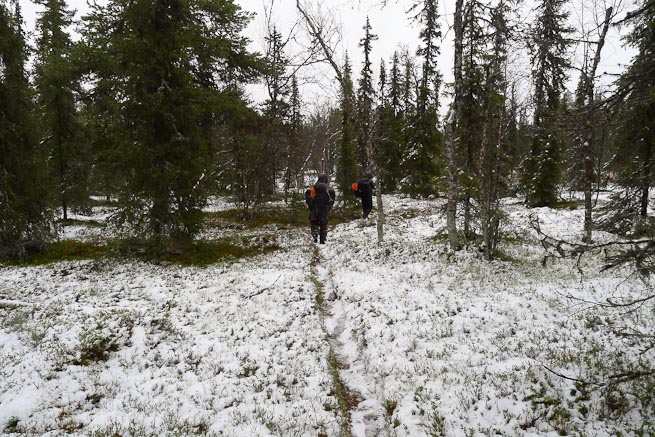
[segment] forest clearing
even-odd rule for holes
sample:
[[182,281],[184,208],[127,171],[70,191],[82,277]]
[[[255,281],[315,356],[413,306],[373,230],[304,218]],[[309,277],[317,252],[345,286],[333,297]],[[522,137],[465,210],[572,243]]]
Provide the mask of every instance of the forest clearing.
[[10,436],[312,436],[316,437],[655,436],[655,0],[0,0],[0,434]]
[[[227,256],[203,266],[182,266],[179,261],[126,259],[113,251],[99,255],[90,249],[63,251],[59,256],[81,259],[0,267],[0,380],[0,422],[6,435],[44,434],[125,435],[224,435],[229,436],[354,435],[423,436],[496,435],[536,436],[555,435],[648,435],[653,433],[652,377],[606,385],[610,376],[654,360],[653,349],[641,354],[643,345],[620,333],[625,328],[651,333],[655,322],[652,304],[629,311],[598,306],[611,297],[639,298],[650,291],[641,280],[616,270],[600,271],[605,261],[600,250],[583,256],[580,272],[574,259],[551,259],[542,267],[544,252],[527,217],[536,213],[546,234],[570,240],[583,231],[583,209],[528,209],[516,198],[503,199],[509,225],[500,247],[504,257],[489,262],[476,249],[450,253],[445,240],[445,201],[385,196],[387,222],[384,243],[377,244],[375,222],[355,219],[331,226],[326,246],[311,244],[306,220],[291,225],[280,203],[267,206],[278,211],[276,219],[243,221],[230,203],[215,198],[205,212],[211,222],[201,239],[243,246],[245,256]],[[112,207],[100,206],[88,217],[81,216],[62,233],[72,242],[101,246],[112,237],[100,226]],[[266,252],[248,256],[254,249]]]

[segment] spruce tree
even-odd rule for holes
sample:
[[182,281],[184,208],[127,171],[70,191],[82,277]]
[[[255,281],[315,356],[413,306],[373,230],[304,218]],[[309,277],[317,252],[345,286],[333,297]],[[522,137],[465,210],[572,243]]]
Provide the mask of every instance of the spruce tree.
[[456,135],[459,139],[455,152],[457,161],[461,167],[459,186],[464,198],[464,238],[471,237],[472,206],[471,199],[478,196],[479,184],[479,160],[482,141],[482,134],[485,122],[483,114],[483,102],[486,98],[484,87],[484,61],[488,56],[486,52],[487,37],[481,24],[485,18],[482,4],[476,1],[468,1],[463,20],[462,82],[462,91]]
[[131,223],[142,235],[160,237],[190,237],[199,231],[202,225],[201,208],[205,203],[213,172],[211,133],[212,124],[222,123],[229,109],[245,104],[241,98],[230,90],[251,77],[256,59],[245,50],[247,41],[240,34],[250,18],[231,1],[209,2],[197,0],[112,0],[104,6],[94,4],[90,14],[86,18],[85,39],[93,73],[110,84],[111,98],[120,105],[120,113],[112,132],[112,139],[120,150],[120,163],[126,170],[121,189],[121,219]]
[[287,124],[289,117],[290,106],[288,101],[291,90],[291,78],[286,72],[289,62],[284,52],[286,44],[281,33],[274,26],[266,38],[266,56],[267,68],[264,77],[269,98],[264,103],[264,115],[267,121],[267,127],[266,140],[261,151],[267,158],[265,168],[262,168],[258,177],[261,181],[260,185],[266,193],[271,194],[275,192],[278,169],[286,167],[288,171],[288,161]]
[[68,210],[70,206],[76,207],[85,206],[88,202],[88,171],[89,165],[79,122],[77,116],[75,93],[79,92],[79,84],[71,63],[72,42],[66,30],[71,24],[73,15],[63,0],[37,0],[36,3],[46,7],[37,20],[37,45],[35,69],[36,73],[36,87],[41,119],[41,143],[47,150],[49,158],[49,173],[54,186],[55,197],[61,206],[64,220],[68,219]]
[[400,70],[400,56],[397,50],[393,53],[389,82],[389,103],[392,109],[395,114],[400,114],[402,110],[402,76]]
[[25,69],[27,54],[25,39],[22,29],[22,20],[17,3],[15,11],[11,11],[4,2],[0,2],[0,103],[0,174],[0,258],[20,256],[30,251],[40,249],[49,235],[49,222],[47,218],[45,200],[46,196],[41,171],[43,161],[37,146],[38,142],[33,113],[32,94]]
[[357,140],[358,156],[358,163],[363,172],[369,171],[371,166],[372,141],[374,124],[373,113],[373,108],[375,96],[375,92],[373,86],[373,79],[372,64],[370,57],[373,41],[377,40],[377,35],[373,34],[371,25],[368,16],[364,28],[364,36],[360,41],[359,46],[363,48],[364,58],[358,84],[357,97],[358,95],[357,106],[358,134]]
[[655,117],[655,35],[655,6],[652,0],[643,0],[636,11],[629,13],[625,20],[635,26],[625,41],[637,51],[625,73],[618,79],[618,89],[613,100],[620,102],[617,118],[618,130],[614,136],[617,147],[611,166],[618,176],[617,181],[620,189],[613,193],[610,203],[604,212],[601,224],[604,229],[626,235],[654,235],[655,224],[653,218],[649,217],[648,210],[655,173],[655,132],[653,128]]
[[347,53],[342,76],[341,99],[340,105],[342,122],[341,125],[341,132],[338,163],[337,168],[337,184],[343,196],[344,200],[349,203],[354,203],[355,198],[344,193],[351,193],[351,184],[356,181],[358,177],[357,160],[357,143],[356,139],[357,131],[356,118],[355,97],[353,87],[351,66]]
[[292,75],[291,88],[289,118],[287,157],[287,165],[285,177],[285,199],[293,181],[296,187],[302,187],[303,183],[300,177],[306,156],[306,151],[303,145],[303,136],[304,122],[301,110],[302,104],[296,76]]
[[511,151],[510,128],[512,120],[508,110],[507,100],[508,86],[505,72],[507,65],[507,50],[509,31],[506,19],[508,8],[507,4],[502,0],[490,11],[491,33],[492,38],[491,49],[485,57],[484,68],[484,83],[482,95],[482,115],[483,123],[479,164],[480,175],[478,200],[482,233],[482,245],[486,258],[490,259],[494,256],[499,238],[501,214],[500,199],[504,192],[503,178],[507,176]]
[[375,158],[378,169],[384,172],[384,177],[381,181],[384,192],[392,192],[396,190],[401,176],[400,163],[402,159],[403,134],[402,132],[400,98],[400,76],[398,55],[396,51],[392,61],[391,76],[388,80],[383,60],[380,66],[379,93],[379,104],[377,110],[377,125],[375,147]]
[[403,70],[401,92],[401,108],[400,110],[401,128],[403,135],[401,170],[403,177],[401,181],[401,189],[406,192],[410,181],[407,170],[408,164],[405,159],[410,156],[415,136],[415,128],[414,123],[417,115],[416,100],[417,90],[415,86],[417,82],[416,78],[415,61],[408,50],[404,50],[402,55]]
[[411,10],[417,13],[414,18],[422,27],[419,36],[422,42],[421,46],[417,51],[417,55],[422,58],[422,68],[416,96],[416,115],[413,121],[413,136],[410,141],[409,147],[403,160],[405,177],[403,190],[411,195],[425,197],[436,192],[440,165],[440,156],[442,136],[437,127],[439,122],[438,112],[439,108],[439,94],[441,78],[437,68],[437,58],[439,54],[439,48],[438,44],[442,34],[440,29],[438,9],[438,4],[436,0],[425,0],[415,4]]
[[569,66],[567,55],[568,42],[567,35],[573,31],[566,24],[569,13],[565,11],[566,0],[541,0],[537,7],[537,17],[532,31],[531,42],[534,84],[534,103],[533,136],[530,154],[526,161],[525,172],[526,200],[530,207],[551,206],[558,201],[558,186],[561,175],[561,146],[560,131],[557,120],[560,110],[562,95],[566,78],[566,71]]

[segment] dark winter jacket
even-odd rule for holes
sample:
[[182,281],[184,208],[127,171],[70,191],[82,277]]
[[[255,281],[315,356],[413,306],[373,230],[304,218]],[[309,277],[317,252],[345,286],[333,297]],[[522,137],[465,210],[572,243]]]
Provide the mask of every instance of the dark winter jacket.
[[317,221],[327,220],[328,214],[334,203],[335,197],[335,192],[327,183],[327,176],[321,175],[316,183],[309,189],[305,193],[305,199],[310,211],[310,220],[319,220]]
[[370,178],[365,176],[357,181],[357,185],[359,196],[364,199],[371,199],[373,194],[374,186],[373,182]]

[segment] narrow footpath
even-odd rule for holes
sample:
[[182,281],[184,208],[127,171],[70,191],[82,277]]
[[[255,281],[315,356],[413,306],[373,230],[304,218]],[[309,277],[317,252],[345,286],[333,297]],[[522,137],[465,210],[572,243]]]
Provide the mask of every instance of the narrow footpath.
[[328,367],[332,377],[334,388],[338,401],[342,423],[341,426],[343,435],[357,437],[370,437],[386,435],[382,407],[375,394],[375,382],[367,375],[359,347],[347,328],[347,313],[339,295],[332,282],[330,267],[321,260],[321,247],[315,246],[312,265],[312,280],[316,287],[316,301],[326,338],[330,346],[328,360]]

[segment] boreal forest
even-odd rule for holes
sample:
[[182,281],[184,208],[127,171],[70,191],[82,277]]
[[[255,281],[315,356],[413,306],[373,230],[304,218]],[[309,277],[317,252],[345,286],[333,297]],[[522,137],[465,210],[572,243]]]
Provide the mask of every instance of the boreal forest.
[[239,436],[655,436],[655,24],[655,0],[87,0],[0,0],[0,434],[11,436],[43,435],[134,436],[185,435]]

